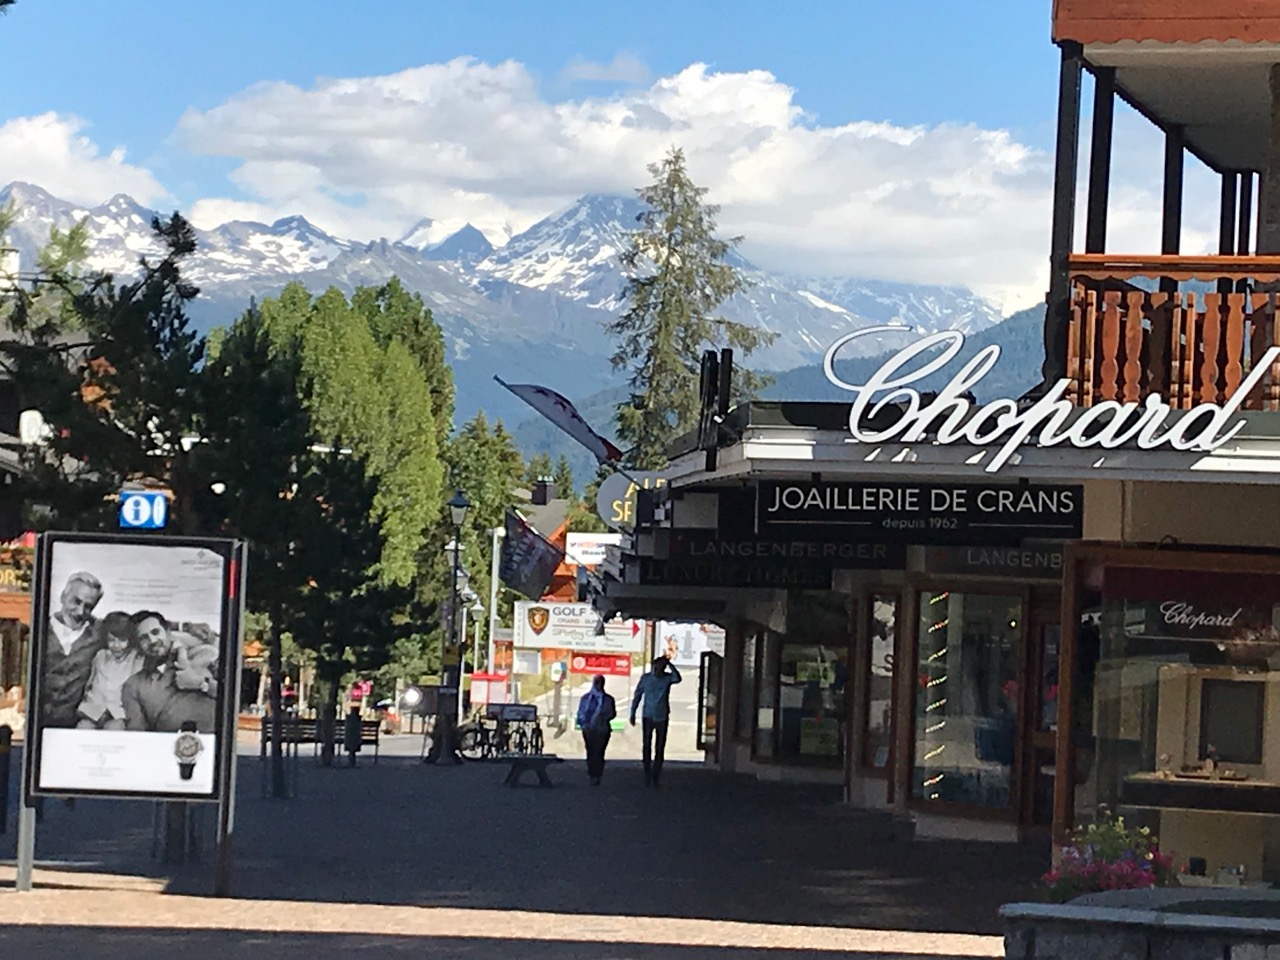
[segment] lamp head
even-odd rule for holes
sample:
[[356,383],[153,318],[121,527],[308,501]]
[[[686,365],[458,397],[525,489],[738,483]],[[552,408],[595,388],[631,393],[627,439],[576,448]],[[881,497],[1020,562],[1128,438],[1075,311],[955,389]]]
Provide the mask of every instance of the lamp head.
[[460,528],[464,524],[466,516],[471,504],[462,490],[457,490],[454,496],[449,500],[447,505],[449,508],[452,522],[455,528]]

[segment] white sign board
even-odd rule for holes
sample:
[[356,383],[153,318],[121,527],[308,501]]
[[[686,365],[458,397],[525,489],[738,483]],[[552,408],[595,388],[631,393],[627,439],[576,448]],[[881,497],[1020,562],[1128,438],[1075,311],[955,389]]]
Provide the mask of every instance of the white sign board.
[[605,561],[607,547],[620,545],[621,533],[567,533],[565,555],[567,563],[580,566],[595,567]]
[[533,649],[562,648],[584,653],[634,653],[643,650],[644,628],[627,621],[601,626],[601,618],[588,603],[516,601],[513,637],[515,649]]
[[709,651],[724,656],[725,631],[717,625],[700,623],[659,621],[656,628],[657,654],[666,656],[678,667],[696,667],[700,665],[702,653]]

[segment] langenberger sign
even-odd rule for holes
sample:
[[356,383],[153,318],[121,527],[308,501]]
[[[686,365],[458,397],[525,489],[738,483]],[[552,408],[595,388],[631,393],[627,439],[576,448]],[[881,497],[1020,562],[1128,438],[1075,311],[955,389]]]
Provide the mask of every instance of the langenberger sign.
[[[1175,410],[1159,396],[1149,396],[1144,403],[1104,401],[1082,410],[1063,398],[1073,382],[1064,377],[1028,409],[1020,411],[1016,400],[1004,398],[980,406],[964,398],[993,368],[1001,353],[998,345],[985,346],[954,375],[928,404],[912,386],[946,367],[961,351],[965,338],[959,331],[944,331],[928,335],[890,357],[864,385],[846,383],[837,375],[833,366],[840,349],[860,337],[903,332],[906,327],[883,325],[852,332],[833,343],[824,357],[824,373],[831,383],[854,394],[848,421],[853,440],[871,445],[892,442],[915,443],[925,439],[939,420],[934,441],[940,444],[964,443],[980,446],[1000,444],[984,471],[995,473],[1038,431],[1035,443],[1042,448],[1068,444],[1072,447],[1114,449],[1130,443],[1145,451],[1167,446],[1180,451],[1212,451],[1232,439],[1245,424],[1235,417],[1244,400],[1280,358],[1280,347],[1269,348],[1224,405],[1205,403],[1187,410],[1162,432],[1167,418]],[[865,418],[872,417],[905,400],[906,407],[900,419],[885,430],[872,430],[861,427]],[[912,361],[941,345],[943,352],[912,369]]]

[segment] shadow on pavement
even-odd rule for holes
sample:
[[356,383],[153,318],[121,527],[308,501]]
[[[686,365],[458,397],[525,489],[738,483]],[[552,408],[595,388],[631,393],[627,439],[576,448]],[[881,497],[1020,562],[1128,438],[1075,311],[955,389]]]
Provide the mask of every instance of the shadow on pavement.
[[44,926],[0,928],[0,954],[31,960],[83,956],[99,960],[168,960],[176,955],[175,946],[180,941],[183,960],[212,960],[226,956],[269,956],[274,960],[299,960],[376,955],[384,957],[430,956],[434,960],[502,960],[507,957],[525,960],[691,960],[713,957],[717,960],[825,960],[939,960],[916,954],[893,954],[803,949],[738,948],[710,945],[641,944],[624,942],[589,943],[565,940],[532,940],[355,934],[303,934],[250,931],[214,931],[156,927],[137,929]]
[[[602,786],[589,787],[582,764],[572,762],[553,768],[556,789],[503,788],[504,766],[493,763],[434,768],[410,758],[382,757],[378,764],[323,769],[303,759],[297,799],[262,799],[258,761],[241,759],[233,896],[247,899],[390,904],[703,919],[947,933],[1000,934],[999,905],[1035,897],[1033,882],[1047,863],[1047,847],[894,840],[888,816],[845,807],[836,789],[763,783],[690,764],[670,764],[660,790],[645,789],[638,764],[611,763]],[[72,811],[53,801],[38,836],[37,859],[78,863],[98,872],[167,877],[169,892],[201,895],[211,891],[211,866],[169,868],[150,860],[151,804],[81,800]],[[0,857],[13,857],[13,829],[0,839]]]

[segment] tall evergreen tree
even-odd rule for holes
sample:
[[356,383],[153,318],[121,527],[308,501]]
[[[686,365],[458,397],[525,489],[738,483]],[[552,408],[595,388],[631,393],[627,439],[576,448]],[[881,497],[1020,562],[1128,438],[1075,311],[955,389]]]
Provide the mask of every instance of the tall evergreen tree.
[[557,496],[572,500],[576,498],[576,489],[574,476],[568,458],[562,454],[557,458],[553,475]]
[[541,480],[553,478],[555,468],[550,454],[544,451],[540,451],[532,456],[529,460],[524,475],[525,482],[531,485]]
[[[749,325],[729,321],[716,313],[724,302],[747,287],[747,281],[728,258],[742,238],[719,239],[715,230],[719,207],[703,202],[707,190],[691,182],[682,151],[673,147],[663,160],[647,167],[654,181],[636,192],[647,207],[621,259],[629,274],[624,292],[627,308],[607,328],[619,344],[612,358],[613,368],[627,370],[633,398],[617,408],[618,436],[631,447],[626,464],[637,469],[660,469],[666,465],[666,444],[694,426],[699,408],[699,378],[702,352],[708,348],[733,347],[740,358],[771,342],[775,334]],[[740,370],[737,381],[744,396],[759,388],[762,382]]]

